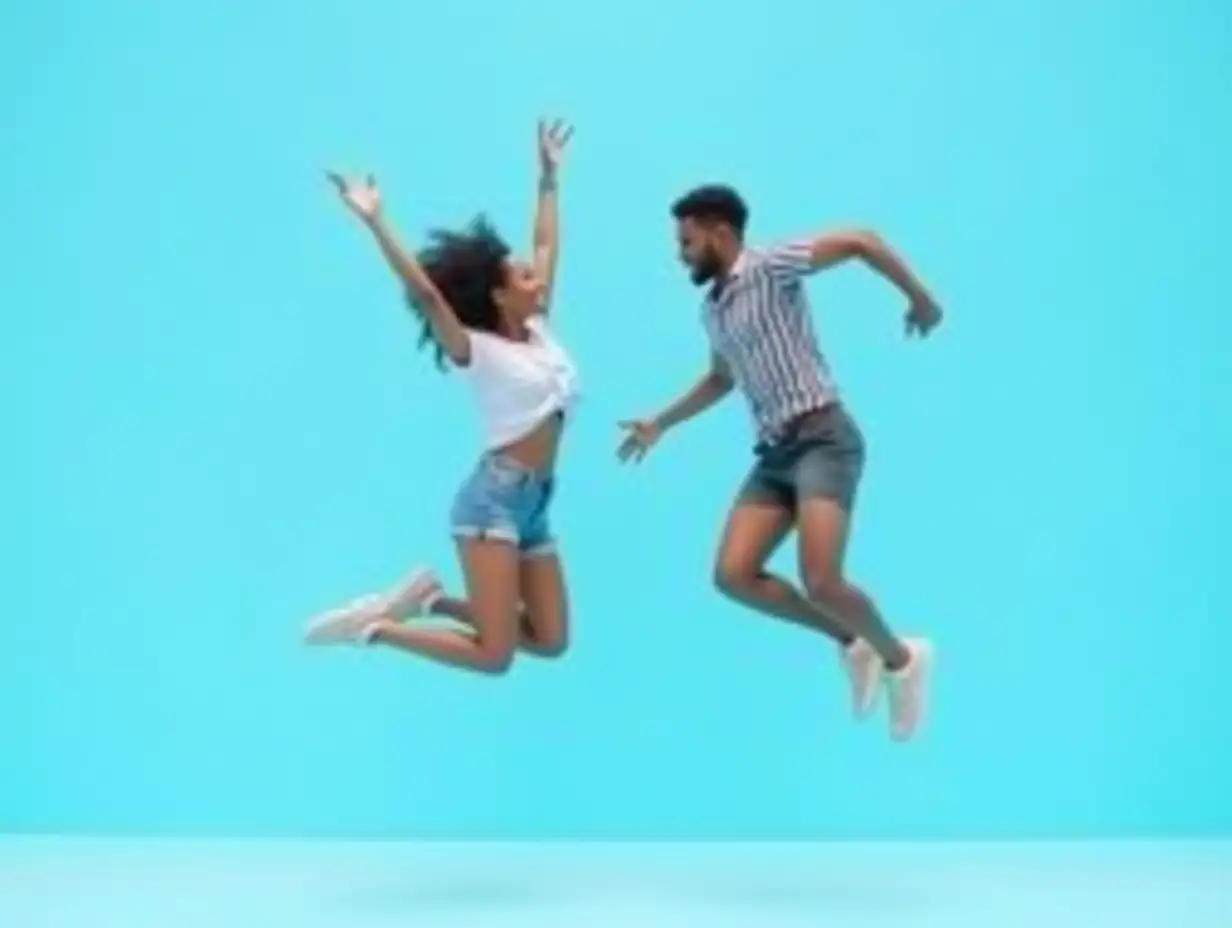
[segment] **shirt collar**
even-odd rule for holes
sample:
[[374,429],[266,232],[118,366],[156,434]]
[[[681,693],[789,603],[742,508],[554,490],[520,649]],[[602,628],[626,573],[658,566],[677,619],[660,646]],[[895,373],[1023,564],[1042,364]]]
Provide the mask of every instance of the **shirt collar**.
[[729,273],[729,280],[733,280],[739,278],[747,268],[748,262],[748,254],[747,250],[742,250],[733,263]]
[[722,295],[732,284],[738,280],[748,267],[749,257],[747,250],[742,250],[730,268],[726,280],[715,279],[710,291],[710,301],[715,302],[720,300]]

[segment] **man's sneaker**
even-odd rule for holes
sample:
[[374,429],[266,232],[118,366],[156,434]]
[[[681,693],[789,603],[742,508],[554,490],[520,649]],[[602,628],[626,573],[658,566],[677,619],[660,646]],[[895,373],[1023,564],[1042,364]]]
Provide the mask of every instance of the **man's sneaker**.
[[875,708],[883,677],[883,664],[879,656],[864,639],[856,639],[852,644],[841,649],[840,655],[851,685],[853,712],[857,718],[867,717]]
[[411,572],[403,581],[383,597],[386,603],[384,611],[391,616],[400,620],[418,617],[428,612],[443,595],[443,587],[434,572],[428,568],[420,567]]
[[910,655],[907,665],[898,670],[887,672],[886,679],[890,705],[891,736],[898,741],[906,741],[912,737],[922,722],[926,713],[934,654],[932,644],[925,640],[916,639],[903,642]]
[[326,612],[309,622],[305,636],[306,643],[316,645],[351,643],[364,644],[370,639],[372,631],[381,618],[384,598],[378,595],[368,595],[356,599],[339,608]]

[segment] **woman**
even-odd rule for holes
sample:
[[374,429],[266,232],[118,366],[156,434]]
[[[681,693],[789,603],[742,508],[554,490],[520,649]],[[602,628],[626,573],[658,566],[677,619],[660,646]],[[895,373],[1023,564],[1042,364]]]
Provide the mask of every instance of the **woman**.
[[[508,669],[516,647],[550,657],[563,653],[567,644],[568,608],[560,560],[553,543],[548,516],[553,490],[553,473],[564,422],[578,394],[575,366],[546,323],[558,255],[557,169],[572,130],[559,123],[539,126],[540,177],[532,264],[516,262],[497,233],[481,218],[464,232],[437,232],[417,260],[402,249],[384,219],[374,178],[357,185],[331,173],[342,200],[373,234],[388,263],[406,287],[412,306],[423,322],[421,343],[434,347],[438,364],[447,362],[470,382],[483,423],[486,449],[475,471],[463,484],[452,506],[451,521],[465,577],[466,599],[449,597],[432,571],[421,568],[390,592],[363,597],[314,620],[306,633],[309,643],[380,643],[452,665],[494,675]],[[466,632],[419,628],[404,621],[425,614],[449,617],[466,625]]]

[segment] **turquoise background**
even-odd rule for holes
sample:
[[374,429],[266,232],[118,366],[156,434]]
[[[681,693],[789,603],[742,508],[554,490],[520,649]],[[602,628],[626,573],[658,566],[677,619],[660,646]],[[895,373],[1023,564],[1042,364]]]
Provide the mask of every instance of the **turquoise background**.
[[[1198,0],[716,4],[635,0],[614,7],[541,0],[514,3],[18,2],[0,11],[0,232],[4,464],[0,565],[0,830],[17,832],[700,838],[1212,835],[1232,832],[1228,525],[1227,218],[1232,207],[1232,14],[1227,4]],[[743,409],[734,403],[672,437],[636,472],[615,465],[616,418],[654,411],[700,373],[706,355],[694,293],[676,262],[667,204],[688,185],[716,178],[737,184],[753,204],[753,238],[762,242],[852,222],[877,228],[912,260],[949,308],[948,326],[929,344],[904,343],[897,295],[858,268],[827,275],[812,286],[826,347],[870,442],[871,459],[850,566],[897,626],[935,635],[941,659],[932,724],[916,745],[891,746],[881,722],[853,726],[832,652],[820,641],[728,606],[708,586],[715,539],[751,444]],[[506,680],[474,679],[391,653],[304,650],[298,640],[306,616],[427,560],[456,578],[445,520],[449,498],[477,452],[477,427],[462,385],[434,371],[377,256],[323,184],[324,166],[376,170],[407,237],[486,208],[518,243],[529,238],[536,116],[560,111],[579,126],[565,180],[566,242],[558,323],[583,368],[589,395],[568,442],[556,515],[575,601],[576,647],[564,663],[521,662]]]

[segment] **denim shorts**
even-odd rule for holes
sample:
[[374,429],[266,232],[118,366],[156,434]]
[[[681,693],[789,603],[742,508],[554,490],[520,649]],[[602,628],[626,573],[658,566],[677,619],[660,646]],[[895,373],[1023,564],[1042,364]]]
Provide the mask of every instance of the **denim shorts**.
[[487,454],[481,459],[477,468],[457,492],[450,515],[453,536],[457,539],[489,539],[514,543],[524,557],[548,555],[555,552],[554,541],[550,532],[548,514],[554,488],[553,477],[530,469],[516,461],[498,454]]
[[756,449],[757,459],[740,492],[741,502],[769,503],[793,510],[801,499],[823,498],[835,501],[848,513],[853,508],[864,465],[866,453],[864,440],[859,428],[843,407],[836,403],[798,418],[780,439],[770,444],[762,444]]

